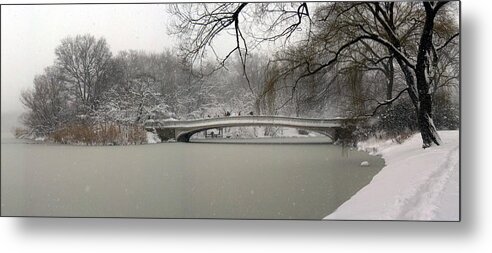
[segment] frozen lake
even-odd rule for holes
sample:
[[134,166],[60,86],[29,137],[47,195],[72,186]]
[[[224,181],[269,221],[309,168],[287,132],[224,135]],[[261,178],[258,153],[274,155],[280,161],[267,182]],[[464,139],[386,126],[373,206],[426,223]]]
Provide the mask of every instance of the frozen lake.
[[[208,218],[296,219],[321,219],[329,214],[369,182],[384,165],[383,159],[329,144],[329,138],[310,137],[305,144],[298,139],[273,140],[273,144],[262,138],[261,143],[235,143],[176,143],[169,143],[132,146],[75,146],[48,144],[31,144],[2,134],[1,153],[1,215],[6,216],[58,216]],[[360,167],[361,161],[370,161],[370,167]]]

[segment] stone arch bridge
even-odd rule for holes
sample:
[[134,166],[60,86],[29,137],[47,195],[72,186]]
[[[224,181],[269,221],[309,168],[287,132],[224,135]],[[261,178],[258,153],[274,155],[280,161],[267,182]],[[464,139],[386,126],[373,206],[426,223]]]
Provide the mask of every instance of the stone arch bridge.
[[193,134],[206,130],[213,129],[217,129],[230,127],[253,126],[265,126],[288,127],[312,131],[320,133],[329,137],[334,141],[341,139],[346,139],[351,138],[356,125],[362,120],[367,118],[340,118],[322,119],[302,118],[278,116],[251,116],[235,116],[216,118],[212,118],[192,120],[149,120],[145,122],[144,127],[148,131],[156,132],[163,141],[174,139],[179,142],[188,142]]

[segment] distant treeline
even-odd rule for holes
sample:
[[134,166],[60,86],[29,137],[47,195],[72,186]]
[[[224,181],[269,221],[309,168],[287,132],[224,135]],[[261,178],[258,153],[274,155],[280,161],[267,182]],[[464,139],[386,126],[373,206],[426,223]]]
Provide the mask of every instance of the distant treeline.
[[[229,71],[227,76],[215,74],[205,77],[191,70],[190,65],[182,61],[174,52],[150,53],[130,50],[120,52],[115,56],[111,53],[105,39],[87,35],[65,38],[55,50],[56,58],[54,65],[46,68],[44,73],[35,77],[33,88],[22,92],[21,101],[28,111],[21,118],[27,129],[23,131],[18,130],[16,134],[33,137],[47,136],[54,141],[63,143],[120,144],[144,142],[142,123],[149,118],[163,119],[172,117],[187,118],[199,118],[208,115],[217,116],[233,109],[247,111],[248,107],[246,91],[239,85],[234,85],[234,78],[240,79],[241,73]],[[140,132],[136,136],[133,132]]]

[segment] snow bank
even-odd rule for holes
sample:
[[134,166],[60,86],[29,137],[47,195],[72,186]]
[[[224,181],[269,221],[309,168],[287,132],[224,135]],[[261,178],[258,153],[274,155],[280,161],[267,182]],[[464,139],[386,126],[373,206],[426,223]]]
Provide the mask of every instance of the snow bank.
[[358,145],[359,149],[367,151],[373,154],[380,154],[385,160],[386,166],[373,178],[371,182],[335,211],[324,219],[389,220],[446,220],[455,221],[459,220],[459,131],[438,131],[443,141],[442,145],[425,149],[421,149],[421,139],[420,134],[416,134],[401,144],[390,141],[380,141],[372,140]]
[[285,127],[287,128],[283,128],[281,132],[277,134],[280,137],[287,137],[292,138],[294,137],[299,138],[312,137],[316,137],[325,136],[314,132],[308,131],[306,131],[306,134],[300,134],[298,129],[294,128],[289,128]]
[[151,144],[160,143],[161,141],[161,140],[157,134],[156,133],[148,132],[147,130],[146,135],[147,143]]
[[45,141],[46,137],[44,136],[40,137],[37,137],[33,140],[38,141]]

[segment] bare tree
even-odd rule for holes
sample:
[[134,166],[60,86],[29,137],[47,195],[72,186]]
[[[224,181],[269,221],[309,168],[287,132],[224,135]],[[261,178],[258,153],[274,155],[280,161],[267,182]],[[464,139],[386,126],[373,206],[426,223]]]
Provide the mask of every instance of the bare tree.
[[[225,66],[227,60],[236,52],[242,65],[244,76],[251,91],[253,92],[246,68],[251,42],[253,48],[263,41],[273,41],[283,37],[289,38],[297,29],[301,24],[304,16],[309,18],[308,8],[306,3],[294,3],[288,4],[280,3],[272,4],[224,3],[213,4],[205,3],[203,4],[179,4],[171,5],[170,12],[176,16],[178,20],[171,27],[171,33],[178,36],[182,43],[180,47],[186,60],[193,63],[198,61],[201,65],[201,60],[206,58],[207,52],[211,52],[220,65],[215,70]],[[248,17],[262,16],[264,18],[271,12],[269,6],[275,6],[275,11],[278,17],[274,17],[271,25],[266,27],[266,31],[270,31],[274,30],[279,26],[289,23],[292,19],[294,21],[277,34],[265,33],[265,36],[255,36],[251,37],[252,41],[248,43],[248,39],[246,35],[247,31],[248,22],[260,21],[263,19],[248,20]],[[235,46],[224,56],[220,56],[217,52],[214,45],[215,40],[219,35],[233,34],[235,37]],[[248,11],[253,12],[255,15],[248,15]],[[250,10],[246,11],[249,6]]]
[[29,111],[23,116],[23,123],[38,134],[45,134],[53,131],[62,123],[66,120],[63,110],[67,110],[67,96],[61,75],[57,68],[53,67],[47,67],[43,75],[36,76],[34,80],[34,88],[22,92],[20,99],[22,103]]
[[97,39],[93,36],[89,35],[78,35],[75,37],[69,37],[63,40],[60,46],[56,48],[55,52],[57,59],[56,63],[62,70],[66,81],[71,84],[73,91],[79,102],[86,109],[90,108],[93,109],[97,106],[97,101],[102,92],[108,88],[108,72],[110,68],[111,58],[112,55],[104,38]]
[[[407,87],[395,97],[379,104],[376,109],[383,105],[388,104],[399,98],[402,92],[408,92],[417,113],[419,127],[423,141],[423,147],[427,147],[433,144],[439,145],[441,141],[432,119],[432,98],[430,88],[433,84],[436,67],[439,61],[438,49],[445,46],[452,40],[457,37],[457,33],[447,38],[442,44],[438,45],[438,41],[433,38],[435,19],[441,9],[448,3],[446,2],[402,3],[386,2],[382,3],[374,2],[348,4],[341,10],[335,10],[338,21],[342,17],[347,20],[345,29],[353,33],[336,52],[333,58],[326,62],[308,70],[304,76],[308,76],[336,62],[344,50],[350,49],[354,45],[366,41],[385,47],[398,64],[404,76]],[[326,17],[332,14],[335,8],[329,8]]]

